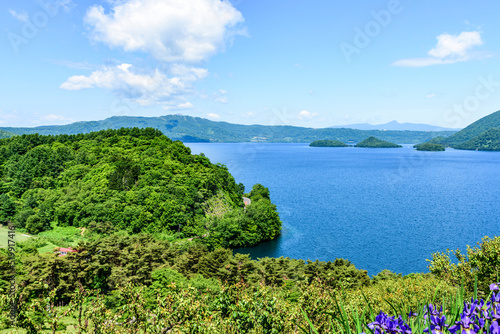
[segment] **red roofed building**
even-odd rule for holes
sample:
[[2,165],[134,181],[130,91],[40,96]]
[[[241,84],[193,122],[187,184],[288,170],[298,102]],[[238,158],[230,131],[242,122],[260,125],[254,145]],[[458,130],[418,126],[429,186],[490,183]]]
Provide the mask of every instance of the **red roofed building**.
[[66,248],[60,247],[58,251],[56,251],[60,254],[57,256],[64,256],[68,254],[69,253],[73,252],[77,252],[77,251],[71,248]]

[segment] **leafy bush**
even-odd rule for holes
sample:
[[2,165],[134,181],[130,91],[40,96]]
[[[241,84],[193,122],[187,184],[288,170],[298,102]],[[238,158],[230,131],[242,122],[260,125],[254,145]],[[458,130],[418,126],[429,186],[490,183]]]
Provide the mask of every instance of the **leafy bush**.
[[[482,238],[482,243],[478,243],[478,247],[473,247],[467,246],[466,254],[462,254],[459,250],[433,253],[429,268],[431,273],[444,280],[450,284],[457,287],[463,285],[468,292],[474,291],[474,285],[477,277],[477,289],[480,296],[485,296],[489,290],[489,283],[499,281],[500,273],[500,237],[489,238],[489,237]],[[452,253],[458,262],[453,263],[450,256]]]

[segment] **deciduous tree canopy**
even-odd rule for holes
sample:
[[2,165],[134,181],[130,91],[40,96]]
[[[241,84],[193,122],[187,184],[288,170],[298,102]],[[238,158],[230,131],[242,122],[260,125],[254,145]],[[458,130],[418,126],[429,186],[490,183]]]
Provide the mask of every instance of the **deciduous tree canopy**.
[[206,243],[213,246],[237,247],[254,245],[262,241],[272,239],[280,234],[281,224],[275,207],[270,201],[267,188],[259,185],[256,189],[266,189],[267,196],[251,193],[252,204],[245,210],[242,199],[244,188],[242,184],[237,184],[223,164],[212,164],[204,155],[192,155],[190,149],[178,141],[173,141],[154,128],[106,130],[86,134],[49,136],[25,135],[0,140],[0,219],[13,219],[18,228],[25,228],[33,234],[57,226],[88,227],[92,222],[101,223],[109,222],[113,228],[133,233],[144,232],[180,233],[185,237],[203,237]]

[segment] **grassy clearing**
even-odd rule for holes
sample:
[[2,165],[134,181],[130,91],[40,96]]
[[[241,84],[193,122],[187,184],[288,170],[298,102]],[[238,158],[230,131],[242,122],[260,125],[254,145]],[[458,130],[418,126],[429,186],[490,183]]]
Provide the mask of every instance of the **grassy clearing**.
[[[75,227],[61,227],[53,226],[52,230],[45,231],[35,236],[29,237],[23,235],[23,233],[16,231],[16,242],[31,243],[36,247],[39,253],[44,253],[53,252],[56,247],[73,247],[86,238],[85,233],[82,234],[82,230]],[[3,227],[0,231],[0,241],[2,246],[7,244],[7,229]]]
[[[7,247],[8,243],[8,231],[9,231],[7,227],[0,227],[0,247]],[[15,241],[18,242],[26,241],[26,240],[30,239],[30,237],[22,234],[25,234],[18,231],[16,231],[15,236]]]
[[54,227],[50,230],[45,231],[38,234],[39,237],[45,239],[49,243],[51,243],[59,247],[69,247],[76,246],[79,241],[86,239],[85,232],[82,236],[82,231],[75,227],[64,227],[52,226]]

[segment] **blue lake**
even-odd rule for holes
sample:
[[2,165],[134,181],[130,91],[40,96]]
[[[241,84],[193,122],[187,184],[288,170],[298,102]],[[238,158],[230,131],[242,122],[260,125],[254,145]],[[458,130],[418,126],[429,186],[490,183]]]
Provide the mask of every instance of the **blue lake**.
[[400,149],[313,148],[305,144],[266,144],[250,143],[210,144],[188,143],[194,154],[202,152],[214,163],[220,162],[227,166],[237,182],[242,182],[248,192],[254,183],[260,183],[270,189],[272,202],[276,204],[283,224],[282,235],[277,239],[252,248],[239,249],[238,252],[249,253],[255,258],[269,256],[328,261],[344,257],[372,275],[386,268],[398,273],[425,272],[432,253],[452,249],[466,250],[466,245],[475,246],[483,237],[500,235],[500,152],[461,151],[449,149],[445,152],[417,152],[409,144]]

